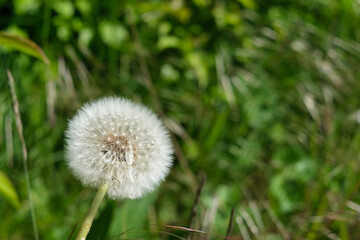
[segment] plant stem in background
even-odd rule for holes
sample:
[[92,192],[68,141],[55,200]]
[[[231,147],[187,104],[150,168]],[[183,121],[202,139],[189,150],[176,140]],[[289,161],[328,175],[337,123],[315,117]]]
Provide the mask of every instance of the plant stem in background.
[[[206,181],[206,176],[203,176],[200,183],[196,193],[195,199],[192,208],[192,210],[189,222],[189,226],[190,228],[194,228],[194,220],[196,216],[197,212],[197,206],[199,202],[200,196],[203,188]],[[191,233],[190,231],[187,240],[191,239]]]
[[27,152],[25,140],[23,134],[23,128],[19,107],[19,105],[15,90],[15,86],[13,77],[9,69],[8,68],[7,72],[10,90],[11,92],[13,104],[13,109],[15,116],[16,125],[21,143],[22,150],[23,156],[23,165],[24,169],[25,179],[28,195],[29,202],[32,221],[34,234],[34,238],[37,240],[39,239],[38,231],[37,227],[36,216],[33,202],[32,197],[32,193],[30,184],[30,180],[29,173],[27,165]]
[[76,240],[85,240],[88,233],[91,227],[94,218],[103,199],[109,187],[109,186],[105,181],[99,188],[87,214],[84,219]]
[[235,212],[235,208],[233,207],[231,211],[231,213],[229,221],[228,228],[226,233],[226,237],[230,237],[231,232],[233,228],[233,224]]

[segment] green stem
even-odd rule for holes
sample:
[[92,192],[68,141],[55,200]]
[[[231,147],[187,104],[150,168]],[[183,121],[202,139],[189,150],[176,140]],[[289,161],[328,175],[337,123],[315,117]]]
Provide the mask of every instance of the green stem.
[[103,199],[109,187],[107,183],[105,182],[101,184],[87,214],[84,219],[76,240],[85,240],[88,233],[91,227],[94,218]]

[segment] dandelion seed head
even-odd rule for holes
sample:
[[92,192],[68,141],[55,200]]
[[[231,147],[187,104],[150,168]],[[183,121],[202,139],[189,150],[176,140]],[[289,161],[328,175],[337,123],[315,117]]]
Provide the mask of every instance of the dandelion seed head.
[[108,196],[115,199],[130,198],[137,198],[154,189],[167,176],[172,163],[173,150],[169,136],[161,122],[150,110],[143,106],[122,98],[105,98],[84,105],[69,123],[66,133],[66,162],[74,174],[83,184],[98,188],[105,180],[109,185]]

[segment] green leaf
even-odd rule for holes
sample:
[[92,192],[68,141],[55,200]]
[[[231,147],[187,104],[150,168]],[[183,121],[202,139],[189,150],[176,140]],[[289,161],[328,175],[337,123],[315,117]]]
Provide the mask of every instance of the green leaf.
[[[150,207],[156,199],[157,193],[155,190],[155,192],[148,194],[144,197],[140,199],[131,200],[129,199],[122,202],[120,206],[118,206],[114,213],[113,218],[110,225],[107,236],[115,236],[121,233],[121,239],[131,238],[136,237],[137,232],[142,234],[140,236],[146,239],[145,235],[147,230],[146,223],[148,216],[148,212]],[[120,234],[119,237],[120,240]]]
[[115,205],[114,202],[108,202],[104,210],[102,210],[100,214],[95,220],[92,227],[91,228],[87,238],[88,240],[95,239],[102,239],[106,234],[110,226],[112,219]]
[[37,44],[30,40],[22,37],[17,36],[4,32],[0,32],[0,45],[2,45],[6,47],[13,48],[22,52],[28,54],[41,60],[45,63],[48,64],[50,63],[49,59],[46,56],[43,51]]
[[0,172],[0,195],[9,201],[9,203],[13,205],[16,209],[17,208],[20,206],[20,202],[17,194],[9,178],[1,171]]
[[55,11],[65,18],[67,19],[71,19],[73,16],[75,12],[75,8],[73,3],[70,1],[57,1],[56,3],[55,1],[53,7]]
[[208,84],[208,77],[209,79],[208,72],[208,68],[206,60],[208,58],[201,52],[190,52],[186,57],[188,62],[195,72],[197,78],[201,87],[206,87]]
[[251,0],[237,0],[247,8],[252,9],[256,9],[256,5],[255,1]]
[[105,44],[111,47],[116,49],[120,47],[123,42],[127,39],[128,35],[128,33],[125,27],[121,24],[117,22],[103,21],[99,23],[99,25],[98,29],[102,40]]
[[40,0],[15,0],[13,1],[14,9],[16,14],[19,15],[33,14],[37,12],[40,6]]
[[163,36],[161,37],[160,37],[158,42],[157,45],[158,49],[161,50],[167,49],[170,48],[180,48],[181,42],[182,41],[178,38],[174,36]]

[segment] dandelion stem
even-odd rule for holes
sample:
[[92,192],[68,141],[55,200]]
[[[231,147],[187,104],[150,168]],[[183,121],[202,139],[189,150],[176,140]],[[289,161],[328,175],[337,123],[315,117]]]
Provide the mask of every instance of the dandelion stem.
[[87,214],[84,219],[76,240],[85,240],[87,235],[88,235],[90,229],[95,216],[102,201],[109,187],[109,185],[105,182],[101,184]]

